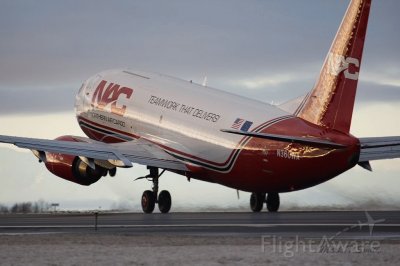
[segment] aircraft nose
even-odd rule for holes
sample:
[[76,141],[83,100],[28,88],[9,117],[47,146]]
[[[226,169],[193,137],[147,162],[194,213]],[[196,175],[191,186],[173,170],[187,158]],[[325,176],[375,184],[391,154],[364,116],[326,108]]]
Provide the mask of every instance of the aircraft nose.
[[78,115],[83,112],[87,111],[88,107],[89,104],[90,106],[90,90],[93,78],[89,78],[82,84],[77,94],[76,93],[75,107],[77,115]]
[[86,87],[85,81],[81,86],[77,94],[76,93],[75,102],[75,110],[77,115],[78,115],[84,111],[83,108],[83,100],[84,98],[82,94],[85,92],[85,85]]

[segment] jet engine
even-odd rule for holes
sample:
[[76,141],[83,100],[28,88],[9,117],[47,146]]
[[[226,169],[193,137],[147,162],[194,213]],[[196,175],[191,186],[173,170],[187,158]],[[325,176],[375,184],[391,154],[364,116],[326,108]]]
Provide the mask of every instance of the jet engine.
[[[102,167],[97,164],[93,164],[95,168],[90,167],[88,163],[84,162],[85,158],[81,158],[77,156],[65,154],[47,152],[40,155],[39,156],[39,152],[34,151],[35,155],[41,160],[45,163],[47,169],[53,174],[66,180],[86,186],[90,185],[98,181],[102,177],[107,175],[109,170],[112,176],[115,172],[115,168],[109,169]],[[62,136],[55,139],[57,140],[68,141],[72,141],[79,142],[79,140],[71,136]]]

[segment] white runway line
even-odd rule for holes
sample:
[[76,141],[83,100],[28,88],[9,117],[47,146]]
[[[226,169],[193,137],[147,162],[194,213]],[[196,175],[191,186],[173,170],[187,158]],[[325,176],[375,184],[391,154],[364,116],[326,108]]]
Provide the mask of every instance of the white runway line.
[[[146,224],[124,225],[98,225],[98,228],[117,228],[119,227],[124,228],[155,227],[250,227],[254,228],[273,227],[294,227],[298,226],[303,227],[313,227],[336,226],[344,226],[342,227],[350,226],[354,226],[354,223],[350,224],[295,224],[291,223],[289,224],[174,224],[170,225],[162,224]],[[8,226],[0,226],[0,230],[2,228],[93,228],[95,225],[35,225],[29,226],[21,225],[10,225]],[[375,224],[374,227],[400,227],[400,224]]]

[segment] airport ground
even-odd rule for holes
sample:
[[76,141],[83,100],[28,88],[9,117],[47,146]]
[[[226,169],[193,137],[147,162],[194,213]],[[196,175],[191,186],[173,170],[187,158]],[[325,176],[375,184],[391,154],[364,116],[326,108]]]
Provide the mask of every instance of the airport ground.
[[96,218],[94,213],[73,214],[0,215],[0,265],[168,265],[264,265],[268,264],[279,265],[295,264],[302,265],[396,265],[400,259],[400,211],[359,211],[337,211],[332,212],[226,213],[221,212],[197,213],[144,214],[136,213],[100,213],[97,217],[97,231],[95,227]]

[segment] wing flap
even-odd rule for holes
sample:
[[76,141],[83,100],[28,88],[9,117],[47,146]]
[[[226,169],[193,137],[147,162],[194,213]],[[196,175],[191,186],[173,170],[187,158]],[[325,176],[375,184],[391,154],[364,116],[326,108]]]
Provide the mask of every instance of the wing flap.
[[127,158],[131,161],[139,164],[161,168],[166,169],[171,169],[183,171],[189,171],[185,164],[181,161],[170,155],[162,149],[154,144],[145,140],[139,139],[137,140],[115,144],[109,144],[118,150],[121,154],[123,156]]

